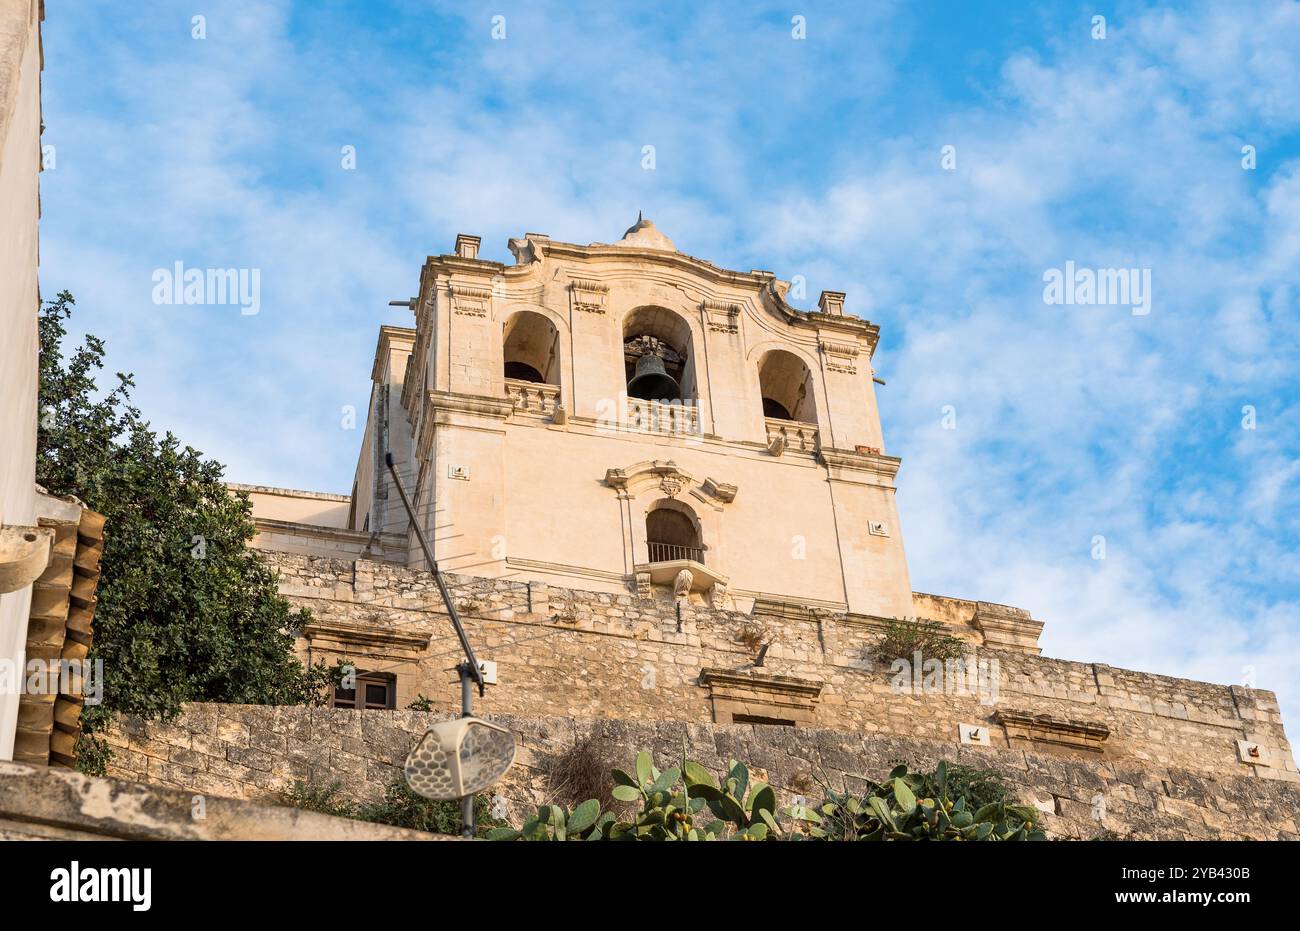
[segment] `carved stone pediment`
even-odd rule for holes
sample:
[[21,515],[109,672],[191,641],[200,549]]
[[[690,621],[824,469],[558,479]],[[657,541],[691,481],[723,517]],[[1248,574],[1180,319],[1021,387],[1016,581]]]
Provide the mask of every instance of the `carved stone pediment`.
[[822,339],[819,343],[820,350],[825,357],[825,366],[828,371],[846,374],[856,374],[856,360],[860,351],[857,345],[848,343]]
[[731,503],[735,498],[738,490],[736,485],[719,481],[709,476],[703,483],[702,490],[706,495],[724,503]]
[[656,485],[660,492],[669,497],[674,497],[694,484],[694,479],[687,473],[680,469],[673,460],[650,460],[637,463],[622,469],[612,468],[607,470],[604,481],[606,485],[619,491],[622,496],[633,497]]
[[671,460],[647,460],[622,468],[611,468],[606,471],[604,481],[607,486],[618,491],[621,497],[633,498],[653,488],[666,497],[675,498],[686,493],[715,509],[720,509],[734,500],[738,492],[736,485],[722,481],[710,476],[700,483]]
[[609,286],[597,281],[581,279],[575,279],[570,286],[572,301],[574,310],[589,313],[602,314],[606,312],[606,302],[609,291]]
[[993,720],[1005,728],[1009,745],[1015,747],[1027,744],[1045,744],[1097,753],[1102,753],[1104,742],[1111,732],[1105,723],[1070,720],[1045,714],[1033,715],[1027,712],[1011,710],[999,710],[994,713]]
[[449,287],[451,302],[451,309],[454,314],[468,316],[486,318],[489,314],[493,294],[490,289],[463,286],[454,284]]
[[778,722],[797,727],[815,724],[815,711],[824,683],[784,676],[711,668],[701,669],[700,684],[710,689],[715,723],[753,722],[757,723]]
[[706,299],[701,302],[701,308],[709,331],[727,334],[736,334],[738,330],[738,325],[740,306],[733,302]]

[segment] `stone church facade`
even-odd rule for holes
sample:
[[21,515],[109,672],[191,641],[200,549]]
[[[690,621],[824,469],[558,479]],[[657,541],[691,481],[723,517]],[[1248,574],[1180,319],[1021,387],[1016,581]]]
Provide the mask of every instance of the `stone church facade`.
[[[299,639],[303,659],[351,662],[359,673],[357,688],[335,696],[341,708],[399,713],[421,697],[437,712],[458,708],[455,641],[407,517],[382,462],[393,455],[481,658],[495,664],[495,680],[478,708],[523,719],[610,720],[835,733],[849,741],[920,740],[939,758],[973,754],[1023,769],[1028,758],[1110,767],[1114,805],[1140,789],[1146,811],[1168,811],[1184,777],[1294,794],[1300,780],[1273,693],[1041,657],[1037,641],[1043,624],[1021,608],[911,591],[894,493],[900,462],[884,450],[872,363],[879,329],[845,312],[843,293],[823,292],[814,312],[790,307],[787,283],[767,271],[731,272],[683,253],[643,218],[614,244],[576,245],[533,233],[511,241],[512,266],[478,258],[478,238],[460,235],[452,254],[428,258],[421,272],[412,328],[382,326],[374,361],[372,399],[351,495],[335,495],[250,486],[260,548],[281,574],[281,591],[314,615]],[[964,660],[901,670],[873,648],[894,619],[929,619],[966,646]],[[1207,818],[1185,836],[1216,836]]]
[[[462,235],[454,255],[429,258],[422,271],[414,331],[385,330],[379,346],[372,424],[362,448],[349,522],[351,528],[405,533],[406,518],[377,465],[389,449],[401,454],[424,513],[442,567],[488,577],[526,579],[614,593],[683,587],[692,602],[748,610],[759,597],[886,616],[911,615],[911,593],[893,496],[899,460],[885,455],[870,363],[879,329],[844,312],[842,294],[823,293],[818,312],[795,311],[783,298],[787,286],[765,271],[730,272],[681,253],[649,221],[641,220],[614,245],[576,246],[532,233],[509,244],[517,262],[511,267],[477,259],[478,240]],[[649,364],[663,375],[637,378],[638,366]],[[408,564],[417,565],[421,555],[408,545]]]

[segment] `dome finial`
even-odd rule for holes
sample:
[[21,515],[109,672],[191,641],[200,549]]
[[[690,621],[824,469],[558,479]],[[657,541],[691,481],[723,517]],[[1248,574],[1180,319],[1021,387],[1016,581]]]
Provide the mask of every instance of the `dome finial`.
[[616,244],[631,247],[637,247],[669,251],[676,251],[672,241],[657,229],[652,221],[644,217],[643,211],[639,209],[637,222],[625,232],[624,237]]

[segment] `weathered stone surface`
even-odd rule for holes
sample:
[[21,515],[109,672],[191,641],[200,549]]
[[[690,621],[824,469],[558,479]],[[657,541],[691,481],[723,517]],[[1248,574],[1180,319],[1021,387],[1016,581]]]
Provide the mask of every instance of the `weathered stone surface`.
[[[485,714],[517,735],[520,755],[499,791],[516,817],[550,798],[545,772],[556,756],[588,739],[610,765],[629,769],[638,750],[650,750],[662,767],[680,758],[684,736],[690,757],[719,772],[732,757],[745,762],[779,788],[783,796],[813,795],[825,787],[854,790],[903,762],[915,769],[931,769],[942,759],[999,772],[1022,800],[1045,811],[1045,826],[1054,837],[1089,838],[1108,832],[1140,839],[1298,839],[1295,813],[1300,810],[1300,784],[1248,775],[1214,776],[1184,768],[1154,764],[1145,770],[1096,758],[1069,759],[1017,749],[939,743],[925,738],[771,726]],[[116,748],[148,736],[155,726],[213,739],[221,721],[237,717],[248,730],[231,735],[240,743],[259,741],[262,735],[321,729],[359,735],[346,751],[288,738],[284,756],[273,759],[269,773],[235,763],[248,748],[231,743],[222,754],[210,743],[192,739],[192,753],[205,756],[200,769],[165,763],[147,773],[149,781],[190,791],[272,801],[298,781],[325,784],[340,781],[345,796],[374,800],[398,774],[406,754],[432,723],[454,715],[445,712],[363,711],[301,707],[191,705],[171,726],[122,721],[109,738]],[[138,758],[116,751],[111,766],[114,775],[140,779]]]
[[185,789],[87,776],[70,771],[0,762],[0,839],[269,840],[389,840],[449,839],[439,836],[283,807],[239,801],[228,796],[238,783],[203,773],[181,776],[179,767],[169,771],[169,777]]
[[[493,714],[729,723],[736,712],[797,723],[865,735],[921,737],[940,747],[956,746],[961,723],[988,727],[992,747],[1026,746],[1050,761],[1092,757],[1142,773],[1163,766],[1211,775],[1300,781],[1273,693],[1161,676],[972,644],[991,674],[983,685],[948,680],[938,689],[899,689],[889,668],[871,655],[880,628],[850,615],[772,608],[756,615],[695,605],[682,613],[682,631],[672,604],[628,596],[624,607],[610,594],[507,580],[448,575],[454,599],[475,598],[479,607],[463,619],[482,658],[496,661],[499,681],[476,706]],[[266,552],[290,601],[313,612],[320,621],[388,629],[422,637],[418,648],[352,646],[344,654],[359,667],[395,672],[399,708],[421,693],[440,711],[459,708],[459,686],[451,666],[460,651],[430,574],[389,563]],[[1271,766],[1242,762],[1235,743],[1248,734],[1267,748]],[[312,739],[364,738],[359,721],[314,732]],[[770,646],[760,669],[746,640],[759,620]],[[577,609],[576,622],[526,609],[531,605],[565,603]],[[1030,717],[1056,723],[1011,731],[998,719],[1001,711],[1012,722]],[[1063,787],[1072,783],[1064,766],[1041,774]],[[353,588],[361,565],[368,589]],[[745,679],[762,685],[746,692],[735,684]],[[219,720],[242,721],[244,712],[230,711]],[[820,635],[826,626],[836,627],[832,639]],[[1081,739],[1061,734],[1077,726]]]

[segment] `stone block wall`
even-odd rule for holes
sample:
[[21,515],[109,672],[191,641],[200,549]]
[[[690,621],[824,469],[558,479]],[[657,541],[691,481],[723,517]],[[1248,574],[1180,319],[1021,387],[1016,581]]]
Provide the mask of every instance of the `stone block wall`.
[[[1008,749],[1025,744],[999,722],[999,715],[1049,719],[1044,726],[1018,730],[1041,753],[1108,764],[1179,768],[1215,776],[1300,781],[1274,694],[1043,657],[974,640],[974,655],[987,674],[982,681],[947,678],[935,689],[900,690],[893,670],[870,655],[884,621],[866,616],[759,605],[753,615],[652,599],[453,574],[448,580],[480,659],[496,661],[499,681],[478,704],[485,713],[725,724],[742,704],[749,715],[870,736],[912,737],[959,748],[961,724],[985,728],[990,747]],[[460,707],[455,667],[461,655],[431,575],[395,564],[266,552],[281,575],[281,591],[294,603],[314,612],[301,643],[304,659],[354,662],[359,670],[396,673],[399,709],[421,694],[442,711]],[[1245,762],[1238,741],[1250,742],[1261,755]]]
[[[1055,837],[1087,839],[1105,835],[1144,839],[1299,839],[1300,784],[1249,776],[1217,777],[1175,766],[1060,758],[1047,753],[943,743],[916,737],[775,726],[487,715],[517,735],[518,760],[495,792],[507,800],[510,820],[516,823],[538,803],[555,800],[549,774],[559,758],[585,742],[610,766],[629,768],[638,750],[650,750],[662,767],[679,758],[685,737],[689,757],[718,772],[734,757],[778,788],[784,804],[797,794],[815,798],[823,787],[859,789],[866,779],[879,779],[900,761],[927,772],[943,759],[1001,773],[1019,799],[1044,811],[1044,827]],[[318,785],[340,782],[346,796],[374,799],[398,773],[407,752],[433,722],[450,717],[447,713],[196,704],[170,724],[123,720],[109,737],[114,749],[110,775],[198,793],[271,802],[297,781]]]
[[199,806],[192,790],[89,776],[66,770],[0,761],[0,841],[25,840],[285,840],[377,841],[382,840],[448,840],[452,838],[275,805],[261,804],[222,796],[204,797]]

